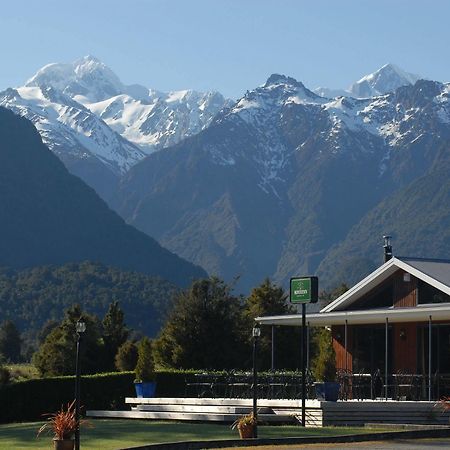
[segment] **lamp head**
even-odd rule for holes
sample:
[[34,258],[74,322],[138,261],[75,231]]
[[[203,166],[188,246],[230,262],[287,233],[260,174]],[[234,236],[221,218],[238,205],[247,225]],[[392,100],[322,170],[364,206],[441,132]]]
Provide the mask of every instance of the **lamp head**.
[[86,331],[86,324],[81,317],[76,323],[76,331],[78,334],[83,333]]

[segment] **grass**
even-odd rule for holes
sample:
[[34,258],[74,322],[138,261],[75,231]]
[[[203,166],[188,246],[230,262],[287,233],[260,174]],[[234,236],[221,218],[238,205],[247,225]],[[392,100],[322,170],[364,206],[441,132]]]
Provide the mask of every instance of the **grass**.
[[[82,428],[81,435],[82,447],[89,449],[114,450],[151,443],[184,441],[191,440],[209,440],[238,438],[237,432],[230,429],[229,425],[215,424],[199,424],[172,422],[162,422],[131,420],[109,420],[97,419],[91,421],[93,428]],[[51,446],[52,435],[42,435],[36,439],[36,434],[42,422],[32,423],[0,424],[0,450],[12,449],[19,450],[25,449],[48,450]],[[346,428],[342,427],[304,428],[297,426],[259,426],[258,431],[259,437],[264,438],[298,437],[303,436],[325,436],[371,432],[372,430],[360,427]]]

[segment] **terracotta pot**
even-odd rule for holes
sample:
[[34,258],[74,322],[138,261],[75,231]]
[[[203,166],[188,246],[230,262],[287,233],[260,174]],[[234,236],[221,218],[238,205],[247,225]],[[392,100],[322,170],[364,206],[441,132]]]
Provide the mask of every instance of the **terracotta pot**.
[[239,425],[238,428],[239,434],[241,439],[244,439],[253,438],[254,425]]
[[74,448],[74,440],[72,439],[62,439],[64,440],[57,439],[53,439],[54,445],[54,449],[57,450],[73,450]]

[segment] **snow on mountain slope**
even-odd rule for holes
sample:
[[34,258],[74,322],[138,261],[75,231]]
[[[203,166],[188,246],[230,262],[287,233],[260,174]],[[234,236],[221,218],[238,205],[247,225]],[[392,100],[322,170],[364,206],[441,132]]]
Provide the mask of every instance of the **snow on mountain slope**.
[[79,101],[84,98],[87,101],[100,101],[123,92],[125,87],[114,73],[103,63],[94,57],[87,56],[68,64],[55,63],[49,64],[40,69],[33,77],[28,80],[25,86],[32,87],[52,86],[73,98],[77,96]]
[[137,85],[126,86],[119,79],[104,63],[91,56],[87,56],[69,64],[49,64],[42,68],[25,84],[29,87],[40,87],[51,86],[88,108],[126,139],[138,146],[147,154],[176,143],[185,137],[193,135],[208,126],[214,116],[225,106],[229,104],[218,92],[202,93],[188,90],[163,93]]
[[352,95],[358,98],[367,97],[371,97],[388,93],[393,91],[399,87],[413,84],[421,78],[420,76],[408,73],[392,64],[386,64],[374,73],[365,76],[355,83],[350,86],[349,91]]
[[199,93],[195,91],[188,90],[165,93],[150,91],[146,100],[137,100],[130,95],[122,94],[97,103],[83,103],[87,107],[105,121],[109,126],[128,140],[139,146],[144,152],[148,153],[175,144],[184,138],[195,134],[208,126],[213,118],[222,108],[228,104],[222,96],[216,92]]
[[68,159],[78,159],[82,160],[91,157],[96,158],[109,168],[112,172],[118,175],[122,174],[138,161],[144,157],[143,152],[131,143],[125,140],[88,109],[61,92],[49,86],[44,87],[31,86],[15,89],[8,89],[0,94],[0,105],[12,110],[16,113],[31,120],[40,133],[45,144],[64,161]]
[[394,91],[399,87],[408,85],[412,85],[422,77],[404,71],[395,65],[390,63],[386,64],[376,71],[363,77],[345,90],[341,89],[333,89],[322,87],[314,89],[315,93],[323,97],[333,98],[340,96],[359,98],[367,98],[386,94]]
[[[260,176],[260,188],[267,192],[280,193],[279,182],[283,183],[288,175],[286,171],[294,153],[299,151],[313,139],[318,148],[315,158],[324,158],[346,152],[351,158],[358,159],[362,153],[374,153],[380,177],[385,172],[393,152],[420,139],[441,124],[450,123],[449,85],[421,80],[413,86],[400,87],[396,91],[374,97],[358,99],[350,97],[340,97],[332,99],[321,97],[310,91],[301,83],[292,78],[280,75],[272,75],[264,85],[248,92],[229,109],[218,115],[214,122],[218,124],[227,122],[230,132],[237,133],[241,126],[252,135],[251,146],[247,145],[245,151],[239,146],[227,147],[226,154],[220,145],[211,146],[209,150],[215,162],[220,165],[235,165],[240,158],[252,159],[256,170]],[[300,132],[294,136],[286,137],[286,127],[291,121]],[[350,146],[349,142],[361,143]]]

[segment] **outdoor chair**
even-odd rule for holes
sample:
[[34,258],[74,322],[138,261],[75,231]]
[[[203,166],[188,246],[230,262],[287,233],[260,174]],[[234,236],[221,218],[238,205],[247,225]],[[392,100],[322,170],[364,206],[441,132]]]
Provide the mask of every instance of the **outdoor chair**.
[[372,376],[372,394],[374,399],[378,398],[382,398],[385,394],[384,389],[384,380],[379,369],[378,368]]
[[414,384],[413,383],[413,375],[407,371],[398,370],[394,377],[395,393],[394,398],[399,401],[412,400],[412,392]]
[[351,397],[351,390],[352,374],[350,370],[344,369],[338,369],[336,372],[336,380],[340,385],[339,400],[349,400]]
[[361,369],[357,374],[353,374],[351,382],[352,384],[352,398],[354,399],[363,400],[372,397],[372,379],[371,375],[366,373],[365,369]]
[[231,398],[251,398],[252,378],[250,373],[231,373],[229,379],[229,390]]

